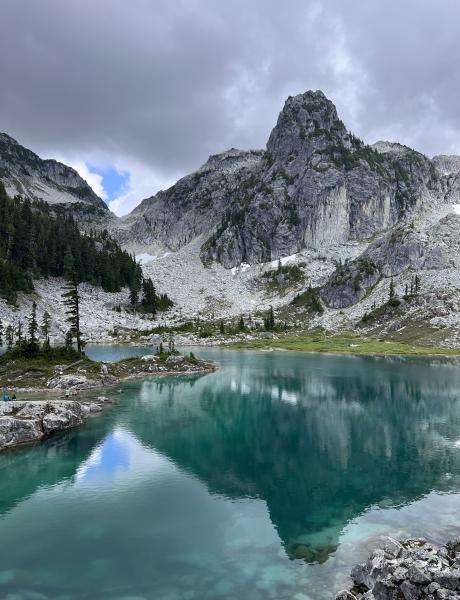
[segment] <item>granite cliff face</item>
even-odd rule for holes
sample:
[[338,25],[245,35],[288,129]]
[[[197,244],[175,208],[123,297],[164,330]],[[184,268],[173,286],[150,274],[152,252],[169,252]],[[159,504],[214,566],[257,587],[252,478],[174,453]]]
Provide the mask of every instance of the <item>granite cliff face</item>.
[[108,208],[102,199],[98,197],[87,183],[74,169],[54,160],[43,160],[35,153],[22,146],[15,140],[4,133],[0,133],[0,179],[3,183],[9,196],[21,195],[32,200],[42,200],[48,203],[67,210],[80,220],[89,220],[111,215]]
[[146,199],[126,217],[122,218],[117,233],[120,240],[128,244],[149,245],[161,244],[174,252],[199,236],[209,236],[209,232],[218,226],[227,207],[238,193],[241,185],[259,169],[264,155],[264,151],[241,151],[232,149],[219,155],[212,156],[198,171],[180,180],[169,189]]
[[[443,174],[426,156],[400,145],[381,142],[369,147],[348,131],[338,116],[335,106],[318,90],[288,98],[268,141],[266,151],[245,152],[233,150],[213,157],[197,172],[183,179],[170,189],[144,201],[124,222],[125,235],[140,243],[160,241],[169,249],[177,250],[199,235],[203,236],[202,259],[206,262],[216,261],[229,268],[245,263],[262,263],[295,253],[304,248],[317,249],[350,241],[368,239],[391,228],[425,206],[442,201],[448,189],[447,181],[453,174]],[[437,157],[438,164],[451,171],[456,160]]]

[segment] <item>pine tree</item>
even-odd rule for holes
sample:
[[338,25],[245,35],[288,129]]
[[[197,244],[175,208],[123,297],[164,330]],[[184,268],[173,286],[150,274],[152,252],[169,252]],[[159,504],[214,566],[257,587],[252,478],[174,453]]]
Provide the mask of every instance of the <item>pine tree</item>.
[[38,340],[37,335],[38,331],[37,312],[37,305],[35,301],[33,301],[31,313],[29,320],[28,327],[28,331],[29,337],[28,341],[31,346],[38,346]]
[[168,351],[171,355],[175,350],[175,343],[174,336],[172,332],[169,333],[168,347]]
[[419,275],[417,274],[414,279],[414,291],[415,295],[418,295],[420,291],[421,285],[421,281]]
[[16,329],[16,339],[18,344],[21,344],[23,340],[23,326],[21,321],[19,321],[17,326]]
[[271,305],[269,311],[267,315],[264,319],[264,326],[267,331],[270,331],[274,329],[275,325],[275,321],[273,308]]
[[141,303],[142,307],[145,311],[150,313],[154,316],[157,311],[157,297],[155,288],[151,279],[143,279],[142,286],[143,298]]
[[243,315],[241,315],[239,321],[239,331],[244,331],[245,327],[245,324]]
[[41,334],[44,338],[44,342],[48,347],[50,343],[49,333],[50,333],[51,316],[46,310],[42,318],[42,323],[40,329]]
[[224,322],[222,319],[220,322],[220,328],[219,326],[220,334],[223,335],[225,334],[225,329]]
[[389,292],[389,300],[392,300],[395,296],[395,288],[393,279],[392,277],[390,281]]
[[131,285],[129,289],[129,294],[130,304],[134,307],[138,304],[139,300],[139,297],[140,287],[137,281],[135,279]]
[[0,318],[0,347],[3,347],[3,335],[4,331],[3,328],[3,324]]
[[[82,353],[84,345],[81,337],[80,322],[80,301],[78,289],[78,285],[76,273],[74,272],[68,276],[70,277],[67,281],[65,291],[62,296],[65,304],[67,307],[67,322],[69,323],[70,327],[67,335],[70,335],[72,340],[75,339],[78,353]],[[66,346],[68,341],[66,336]]]
[[71,330],[70,329],[66,332],[65,341],[65,346],[67,350],[71,350],[73,346],[73,335]]
[[15,336],[14,328],[12,325],[8,325],[5,331],[5,335],[6,345],[8,350],[11,350],[14,344],[14,334]]
[[67,246],[64,256],[63,265],[63,275],[68,279],[72,277],[75,273],[75,263],[73,254],[70,246]]

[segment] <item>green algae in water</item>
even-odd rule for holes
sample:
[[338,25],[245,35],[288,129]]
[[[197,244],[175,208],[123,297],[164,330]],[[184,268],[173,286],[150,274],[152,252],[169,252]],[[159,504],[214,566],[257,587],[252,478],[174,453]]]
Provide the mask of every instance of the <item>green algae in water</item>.
[[[460,369],[413,361],[398,362],[363,358],[208,350],[198,352],[221,363],[218,372],[184,381],[178,377],[125,384],[114,405],[79,429],[51,439],[43,444],[0,455],[0,596],[82,599],[252,599],[308,597],[313,600],[330,597],[346,581],[351,565],[362,559],[381,535],[424,535],[436,541],[460,533]],[[114,350],[98,348],[101,359]]]

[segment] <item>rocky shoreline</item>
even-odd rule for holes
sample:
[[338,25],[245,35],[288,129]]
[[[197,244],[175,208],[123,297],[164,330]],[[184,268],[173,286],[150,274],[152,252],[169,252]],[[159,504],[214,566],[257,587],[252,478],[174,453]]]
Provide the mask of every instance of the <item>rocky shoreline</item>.
[[64,390],[79,391],[120,384],[125,381],[153,376],[165,376],[178,375],[182,376],[206,374],[212,372],[217,368],[214,363],[203,361],[190,356],[174,355],[162,358],[157,355],[147,355],[142,357],[125,359],[114,363],[101,363],[93,361],[82,360],[70,365],[47,365],[43,367],[33,365],[31,361],[27,361],[23,364],[19,364],[14,360],[10,361],[4,369],[4,373],[0,372],[0,387],[10,392],[21,393],[60,393]]
[[87,401],[73,400],[17,401],[1,402],[0,407],[0,451],[39,441],[50,436],[55,433],[78,427],[91,415],[102,411],[105,406],[114,402],[105,396],[100,396],[96,399]]
[[460,537],[443,545],[432,544],[423,538],[408,539],[399,542],[390,537],[385,540],[383,547],[375,550],[366,562],[353,567],[351,575],[354,585],[351,589],[340,591],[334,600],[416,600],[426,598],[430,600],[451,600],[460,598]]
[[[141,379],[153,376],[195,376],[213,372],[216,367],[213,363],[205,362],[192,357],[186,357],[179,355],[170,355],[163,361],[153,354],[139,358],[128,359],[107,365],[101,362],[100,371],[89,373],[86,364],[75,366],[74,372],[68,374],[58,367],[54,369],[51,378],[43,378],[42,386],[20,387],[9,381],[8,390],[26,393],[44,393],[48,395],[68,390],[72,395],[80,391],[116,385],[128,380]],[[54,399],[50,397],[45,400],[14,400],[0,403],[0,451],[22,445],[39,441],[57,432],[63,431],[82,425],[90,415],[100,412],[107,404],[111,404],[113,400],[101,395],[94,400]],[[19,377],[16,381],[25,380]]]

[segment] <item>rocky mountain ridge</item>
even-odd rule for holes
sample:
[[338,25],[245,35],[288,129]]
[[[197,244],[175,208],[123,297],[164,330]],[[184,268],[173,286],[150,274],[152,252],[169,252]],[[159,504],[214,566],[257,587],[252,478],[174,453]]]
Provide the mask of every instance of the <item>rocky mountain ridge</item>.
[[[120,219],[102,217],[102,221],[126,248],[142,255],[144,270],[176,303],[175,314],[184,318],[196,316],[226,317],[267,310],[270,305],[283,310],[311,287],[316,288],[324,311],[315,315],[300,306],[289,312],[293,326],[300,328],[321,327],[331,330],[360,328],[380,335],[408,329],[407,314],[426,324],[427,330],[444,330],[438,341],[448,340],[449,345],[460,343],[460,318],[456,307],[460,306],[460,157],[439,155],[431,159],[403,144],[381,141],[368,146],[346,129],[331,101],[319,90],[288,98],[264,150],[230,150],[210,157],[196,172],[186,176],[170,188],[142,201],[132,213]],[[362,324],[362,318],[386,303],[392,278],[396,295],[402,298],[417,274],[421,283],[418,295],[383,323]],[[263,288],[263,274],[276,268],[279,263],[298,266],[302,274],[293,285],[277,290]]]
[[71,213],[79,220],[96,220],[105,217],[109,219],[111,214],[106,204],[92,189],[84,179],[72,168],[53,159],[43,159],[33,152],[18,143],[15,139],[4,133],[0,133],[0,179],[3,183],[9,196],[13,197],[19,195],[34,200],[41,200],[56,207],[64,209]]

